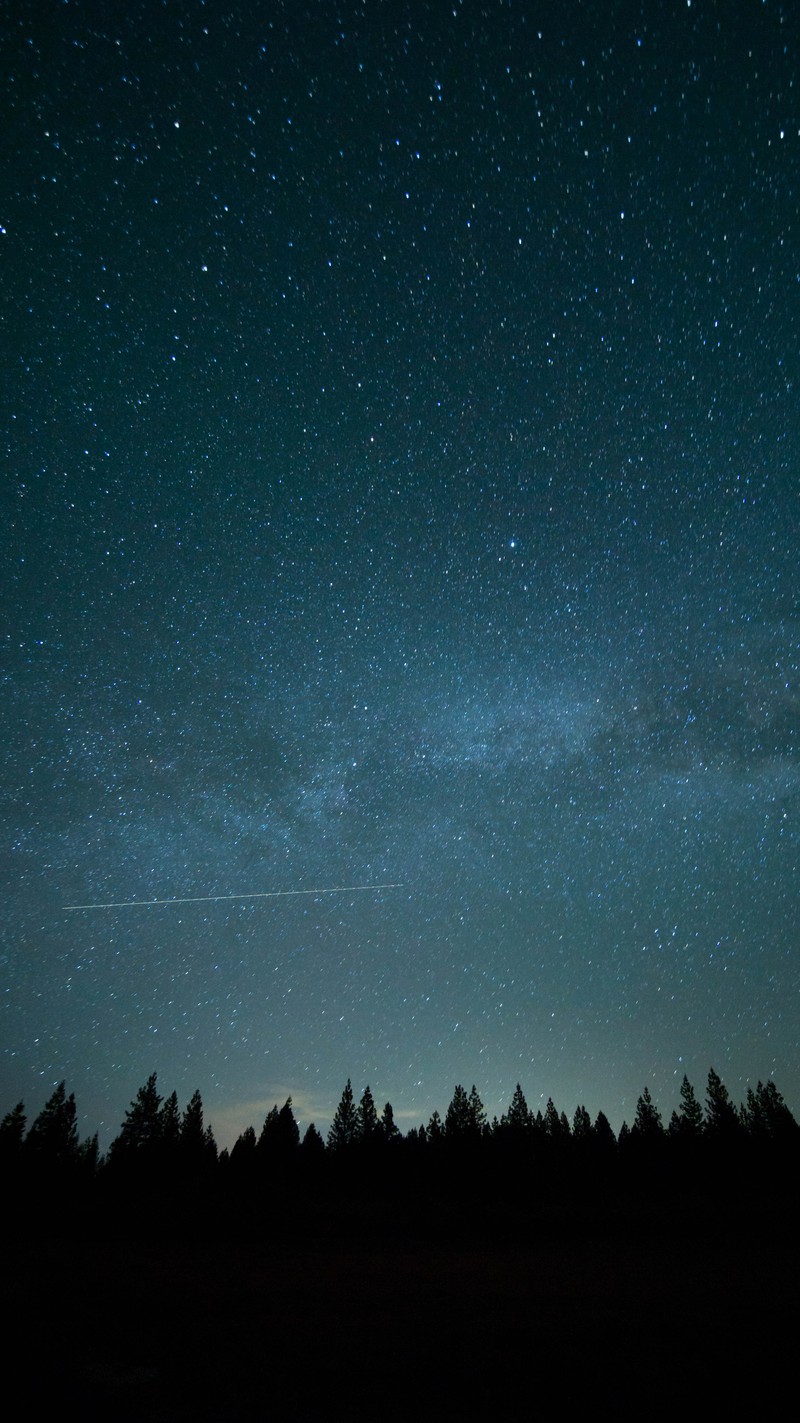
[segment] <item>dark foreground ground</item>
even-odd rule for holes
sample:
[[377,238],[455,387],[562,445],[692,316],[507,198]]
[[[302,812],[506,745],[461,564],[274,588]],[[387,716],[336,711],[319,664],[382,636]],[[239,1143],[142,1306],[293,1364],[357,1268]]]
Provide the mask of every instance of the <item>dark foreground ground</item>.
[[682,1417],[707,1406],[770,1417],[795,1406],[798,1380],[797,1235],[790,1200],[728,1210],[635,1206],[579,1211],[553,1203],[523,1212],[481,1214],[467,1205],[397,1220],[357,1208],[317,1214],[269,1205],[238,1220],[179,1216],[161,1236],[132,1212],[125,1221],[83,1223],[70,1232],[49,1222],[7,1231],[3,1295],[11,1316],[5,1332],[6,1381],[20,1388],[26,1415],[131,1420],[558,1418],[586,1410],[646,1418],[679,1408]]

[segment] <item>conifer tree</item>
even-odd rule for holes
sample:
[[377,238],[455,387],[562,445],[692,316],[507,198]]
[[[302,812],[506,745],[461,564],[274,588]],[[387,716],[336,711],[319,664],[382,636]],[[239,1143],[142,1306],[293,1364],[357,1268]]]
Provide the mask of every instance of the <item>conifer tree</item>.
[[0,1123],[0,1161],[6,1164],[18,1159],[21,1152],[24,1140],[27,1121],[23,1101],[19,1101],[13,1109],[6,1114]]
[[[554,1141],[564,1138],[564,1122],[563,1115],[558,1112],[550,1096],[547,1102],[543,1122],[545,1134]],[[568,1122],[567,1124],[567,1134],[569,1134]]]
[[590,1139],[592,1132],[592,1126],[590,1116],[585,1106],[579,1105],[576,1109],[574,1115],[572,1129],[573,1138],[577,1141],[584,1141]]
[[502,1121],[505,1126],[517,1136],[526,1136],[530,1134],[532,1125],[532,1118],[521,1085],[517,1082],[508,1111]]
[[320,1159],[325,1154],[325,1143],[320,1133],[313,1122],[307,1126],[301,1145],[301,1149],[304,1159],[311,1161]]
[[604,1149],[613,1149],[616,1145],[616,1139],[607,1116],[601,1111],[599,1111],[592,1130],[594,1139],[598,1146]]
[[30,1128],[25,1144],[26,1150],[44,1162],[55,1164],[65,1164],[76,1161],[78,1156],[78,1137],[76,1121],[77,1114],[74,1094],[66,1094],[65,1082],[63,1080],[50,1097]]
[[109,1158],[112,1163],[136,1157],[141,1159],[142,1155],[149,1157],[161,1140],[162,1121],[160,1109],[162,1100],[157,1088],[157,1074],[153,1072],[127,1110],[119,1134],[112,1143]]
[[447,1139],[452,1140],[464,1139],[469,1135],[471,1123],[471,1113],[468,1095],[462,1085],[457,1084],[454,1090],[453,1096],[447,1110],[444,1123],[444,1132]]
[[702,1106],[697,1100],[692,1084],[684,1073],[680,1091],[681,1102],[677,1118],[676,1133],[684,1139],[698,1139],[703,1131],[704,1124]]
[[245,1175],[252,1171],[255,1163],[257,1151],[257,1140],[255,1130],[251,1124],[237,1138],[231,1150],[230,1157],[231,1170]]
[[280,1160],[285,1161],[294,1155],[300,1141],[299,1129],[293,1112],[291,1095],[279,1110],[276,1103],[266,1117],[259,1141],[259,1153],[275,1161]]
[[258,1140],[258,1147],[260,1155],[268,1151],[278,1129],[278,1122],[279,1110],[276,1102],[268,1112],[265,1118]]
[[160,1109],[159,1136],[160,1140],[168,1151],[176,1148],[181,1136],[181,1115],[178,1101],[177,1092],[173,1090],[169,1097],[165,1099]]
[[400,1131],[395,1122],[392,1104],[386,1101],[380,1120],[380,1129],[383,1140],[390,1143],[399,1140],[401,1136]]
[[204,1111],[200,1090],[195,1090],[183,1113],[180,1132],[180,1149],[182,1158],[187,1164],[198,1165],[204,1162],[207,1156],[206,1145],[206,1131],[204,1121]]
[[635,1119],[632,1129],[632,1133],[641,1140],[652,1141],[662,1136],[663,1130],[661,1114],[653,1102],[649,1089],[646,1085],[637,1101]]
[[485,1135],[488,1130],[486,1113],[481,1099],[474,1083],[471,1088],[468,1101],[470,1117],[470,1132],[475,1138]]
[[359,1140],[358,1117],[351,1082],[348,1078],[328,1134],[328,1147],[335,1152],[345,1150],[353,1146]]
[[359,1141],[364,1145],[371,1145],[376,1143],[380,1135],[380,1129],[378,1117],[373,1095],[368,1084],[362,1094],[357,1110],[357,1133]]
[[800,1128],[773,1081],[769,1079],[766,1084],[759,1081],[755,1091],[748,1087],[746,1101],[742,1109],[741,1116],[745,1128],[756,1138],[788,1142],[800,1139]]
[[426,1129],[423,1125],[420,1129],[420,1138],[422,1141],[422,1132],[425,1136],[426,1142],[438,1146],[445,1139],[445,1129],[438,1110],[434,1110],[430,1118]]
[[729,1096],[727,1089],[718,1074],[711,1067],[708,1076],[706,1101],[707,1107],[707,1129],[709,1136],[720,1142],[734,1140],[741,1132],[741,1120]]

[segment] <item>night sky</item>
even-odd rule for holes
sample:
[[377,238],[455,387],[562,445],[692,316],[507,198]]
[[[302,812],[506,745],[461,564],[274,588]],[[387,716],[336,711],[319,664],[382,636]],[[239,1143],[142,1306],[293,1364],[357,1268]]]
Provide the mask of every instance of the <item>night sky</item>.
[[[2,1111],[22,1097],[33,1114],[63,1077],[77,1096],[81,1129],[108,1141],[149,1073],[184,1102],[197,1086],[221,1144],[291,1093],[300,1120],[326,1128],[347,1077],[392,1104],[404,1130],[447,1106],[455,1083],[476,1084],[490,1115],[504,1110],[519,1079],[530,1103],[631,1119],[645,1083],[667,1118],[685,1071],[701,1094],[712,1063],[735,1099],[772,1074],[793,1110],[800,1109],[798,879],[800,166],[800,11],[790,0],[567,3],[279,0],[262,3],[11,3],[4,8],[2,253],[5,303],[4,658]],[[401,888],[147,907],[64,910],[66,905],[373,885]]]

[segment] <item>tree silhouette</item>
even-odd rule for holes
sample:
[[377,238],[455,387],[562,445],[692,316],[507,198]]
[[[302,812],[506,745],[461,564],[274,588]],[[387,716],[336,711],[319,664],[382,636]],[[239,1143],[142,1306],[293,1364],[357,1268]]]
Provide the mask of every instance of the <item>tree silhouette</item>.
[[14,1108],[5,1115],[0,1123],[0,1161],[4,1165],[8,1165],[18,1160],[22,1151],[27,1121],[24,1106],[24,1102],[20,1101]]
[[273,1163],[278,1161],[285,1162],[293,1157],[299,1146],[300,1138],[299,1129],[293,1112],[291,1095],[279,1110],[276,1103],[266,1117],[258,1143],[259,1155]]
[[153,1156],[162,1138],[161,1097],[157,1089],[157,1074],[153,1073],[138,1091],[136,1097],[127,1110],[118,1136],[111,1144],[109,1159],[112,1164],[136,1158],[140,1161]]
[[592,1126],[590,1116],[585,1106],[579,1105],[576,1109],[574,1115],[572,1129],[572,1135],[574,1139],[579,1142],[584,1142],[590,1140],[592,1133]]
[[681,1102],[679,1111],[671,1114],[669,1134],[685,1141],[698,1140],[702,1134],[704,1129],[704,1121],[702,1108],[696,1097],[694,1089],[685,1074],[680,1089]]
[[469,1136],[472,1120],[468,1095],[462,1085],[457,1084],[445,1116],[444,1129],[445,1136],[449,1140],[463,1140]]
[[251,1124],[237,1138],[231,1150],[230,1157],[230,1168],[233,1173],[241,1177],[248,1177],[254,1168],[257,1152],[257,1140],[255,1130]]
[[507,1112],[501,1120],[501,1126],[505,1127],[518,1138],[526,1138],[531,1135],[532,1125],[532,1116],[522,1089],[521,1085],[517,1083]]
[[359,1138],[359,1125],[357,1109],[355,1105],[351,1082],[348,1078],[328,1134],[328,1147],[335,1152],[345,1150],[355,1145]]
[[167,1152],[174,1152],[180,1139],[182,1123],[177,1094],[174,1090],[169,1097],[165,1099],[160,1109],[159,1136]]
[[547,1102],[543,1120],[544,1133],[554,1142],[563,1140],[570,1135],[569,1124],[564,1113],[559,1114],[554,1104],[552,1097],[549,1097]]
[[356,1113],[357,1121],[357,1133],[360,1144],[368,1146],[376,1144],[380,1138],[380,1126],[374,1099],[368,1084],[363,1091]]
[[733,1141],[739,1136],[741,1129],[741,1120],[719,1075],[711,1067],[708,1076],[706,1101],[707,1105],[707,1129],[709,1136],[720,1142]]
[[445,1139],[445,1129],[438,1110],[434,1110],[430,1118],[426,1128],[422,1127],[420,1131],[425,1133],[426,1142],[436,1146],[440,1145]]
[[183,1166],[191,1170],[199,1170],[216,1158],[216,1145],[204,1122],[204,1111],[200,1091],[196,1089],[185,1109],[181,1122],[179,1144],[180,1156]]
[[612,1151],[616,1145],[616,1139],[607,1116],[603,1112],[599,1111],[592,1129],[594,1141],[601,1149]]
[[390,1143],[399,1141],[401,1137],[401,1133],[395,1122],[392,1104],[388,1101],[384,1106],[380,1121],[380,1128],[382,1137],[385,1142]]
[[789,1143],[800,1141],[800,1128],[773,1081],[768,1080],[766,1084],[759,1081],[755,1090],[748,1087],[746,1101],[741,1113],[743,1124],[756,1140],[770,1140]]
[[325,1143],[320,1133],[313,1122],[307,1126],[301,1145],[302,1158],[312,1161],[321,1159],[325,1152]]
[[652,1100],[649,1088],[646,1086],[637,1100],[636,1111],[632,1132],[639,1140],[652,1142],[659,1139],[663,1134],[662,1117]]
[[25,1142],[26,1151],[33,1157],[47,1164],[64,1165],[78,1160],[78,1136],[76,1122],[76,1107],[74,1094],[68,1094],[63,1080],[48,1100],[31,1127]]

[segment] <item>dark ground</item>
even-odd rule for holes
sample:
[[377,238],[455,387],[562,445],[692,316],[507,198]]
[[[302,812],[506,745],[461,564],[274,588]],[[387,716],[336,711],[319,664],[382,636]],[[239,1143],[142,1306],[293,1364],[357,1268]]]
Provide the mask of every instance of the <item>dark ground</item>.
[[698,1406],[775,1417],[797,1393],[797,1237],[791,1205],[785,1198],[717,1211],[712,1204],[577,1210],[551,1203],[499,1216],[460,1203],[452,1215],[442,1206],[397,1218],[356,1206],[325,1214],[297,1209],[282,1213],[273,1201],[236,1219],[217,1208],[178,1219],[159,1236],[144,1219],[80,1224],[68,1236],[60,1227],[9,1229],[4,1290],[12,1322],[5,1327],[7,1375],[22,1385],[26,1413],[109,1420],[543,1418],[611,1407],[615,1416],[650,1417],[668,1407],[689,1414]]

